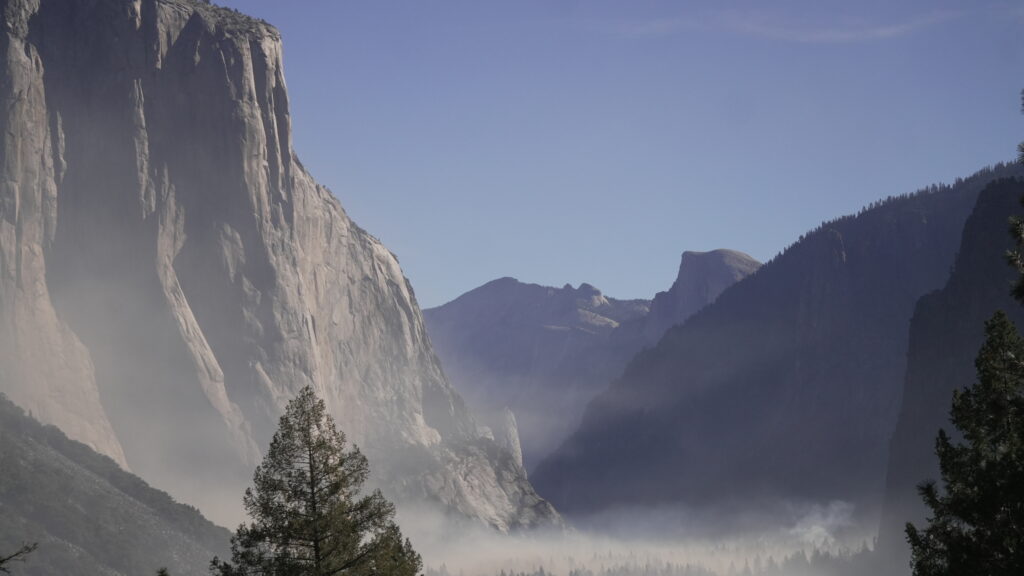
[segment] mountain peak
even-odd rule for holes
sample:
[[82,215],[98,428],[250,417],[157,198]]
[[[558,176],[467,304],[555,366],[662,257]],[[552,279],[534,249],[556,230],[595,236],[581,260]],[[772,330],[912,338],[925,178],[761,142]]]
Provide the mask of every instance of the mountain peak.
[[693,268],[700,267],[705,271],[717,269],[734,276],[742,277],[754,272],[761,266],[761,262],[746,253],[729,249],[717,249],[709,251],[684,251],[681,256],[677,282],[696,272]]
[[684,251],[681,256],[676,280],[667,292],[660,292],[655,296],[644,329],[644,339],[649,344],[655,343],[672,326],[684,322],[687,318],[712,302],[728,287],[756,271],[762,264],[746,253],[729,249],[717,249],[709,251]]

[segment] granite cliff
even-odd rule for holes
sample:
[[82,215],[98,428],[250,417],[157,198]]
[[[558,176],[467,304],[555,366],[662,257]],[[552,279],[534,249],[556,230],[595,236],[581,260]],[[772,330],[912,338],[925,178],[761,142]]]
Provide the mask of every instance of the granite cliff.
[[1020,200],[1024,195],[1024,182],[1018,179],[997,181],[984,190],[964,228],[958,255],[950,277],[942,288],[924,296],[917,302],[910,326],[908,357],[899,415],[890,445],[884,508],[877,549],[893,574],[909,574],[910,551],[905,539],[904,526],[907,521],[924,526],[928,511],[917,492],[917,485],[926,480],[940,480],[934,442],[940,427],[956,438],[949,416],[954,391],[976,382],[975,358],[984,340],[984,324],[998,310],[1004,310],[1020,329],[1024,326],[1024,307],[1011,297],[1010,290],[1017,274],[1006,262],[1004,254],[1014,243],[1007,230],[1009,216],[1021,214]]
[[352,222],[334,196],[308,174],[293,152],[280,34],[272,26],[229,10],[193,0],[0,0],[4,28],[0,35],[0,371],[12,401],[224,523],[238,521],[241,493],[285,403],[302,385],[313,385],[348,436],[368,454],[377,480],[393,498],[425,499],[502,530],[559,522],[557,513],[533,491],[515,457],[484,434],[444,375],[431,348],[414,295],[395,258],[381,243]]
[[737,282],[757,271],[761,263],[747,254],[733,250],[720,249],[707,252],[686,251],[682,255],[676,280],[668,291],[658,293],[653,299],[650,311],[642,324],[642,340],[645,345],[654,345],[672,326],[682,323],[695,313],[716,300],[723,291]]

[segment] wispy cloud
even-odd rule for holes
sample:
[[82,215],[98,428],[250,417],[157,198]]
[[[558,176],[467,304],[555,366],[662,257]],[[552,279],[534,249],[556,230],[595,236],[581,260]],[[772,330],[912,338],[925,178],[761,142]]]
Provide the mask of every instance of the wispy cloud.
[[669,36],[688,30],[706,29],[708,24],[695,18],[661,18],[633,21],[588,21],[583,23],[583,27],[594,32],[629,38],[653,38]]
[[943,10],[921,14],[899,22],[881,23],[793,23],[769,18],[763,15],[735,11],[722,13],[723,17],[721,21],[725,28],[739,33],[787,42],[817,44],[836,44],[866,42],[904,37],[924,29],[956,19],[960,16],[961,12],[949,10]]
[[859,43],[904,37],[928,28],[957,19],[964,14],[960,11],[943,10],[924,13],[896,22],[877,23],[842,21],[826,22],[814,22],[792,19],[761,12],[732,10],[690,14],[682,17],[662,18],[635,21],[589,22],[584,25],[593,31],[631,38],[655,38],[671,36],[689,31],[718,31],[791,43],[828,44]]
[[708,23],[701,18],[695,15],[687,18],[655,18],[643,20],[617,20],[613,21],[607,20],[598,21],[594,20],[589,20],[577,23],[583,28],[596,33],[629,38],[654,38],[670,36],[688,30],[708,29]]

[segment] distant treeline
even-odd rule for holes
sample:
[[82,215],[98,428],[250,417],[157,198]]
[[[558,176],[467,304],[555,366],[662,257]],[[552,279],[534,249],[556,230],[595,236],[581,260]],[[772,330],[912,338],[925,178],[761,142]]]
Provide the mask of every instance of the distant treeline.
[[821,222],[816,228],[799,236],[798,240],[792,243],[781,251],[777,256],[784,254],[808,237],[815,235],[824,230],[845,222],[851,221],[871,211],[896,203],[941,193],[945,193],[957,188],[961,188],[965,186],[974,186],[980,190],[998,174],[1009,172],[1020,165],[1000,162],[990,166],[982,168],[967,178],[957,177],[952,185],[948,184],[933,184],[919,189],[913,192],[887,196],[883,199],[876,200],[863,207],[855,214],[850,214],[838,217],[834,219]]

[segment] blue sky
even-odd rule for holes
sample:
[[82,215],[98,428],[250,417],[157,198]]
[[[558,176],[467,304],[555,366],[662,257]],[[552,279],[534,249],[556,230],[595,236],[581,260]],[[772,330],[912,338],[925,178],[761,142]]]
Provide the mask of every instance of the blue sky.
[[969,174],[987,164],[1012,158],[1024,131],[1019,92],[1024,86],[1024,4],[998,1],[843,1],[713,2],[491,1],[221,0],[225,4],[273,23],[283,34],[296,151],[311,173],[339,197],[351,216],[396,253],[424,308],[437,305],[501,275],[541,284],[590,283],[614,297],[649,297],[672,284],[681,251],[734,248],[766,261],[810,228],[878,199]]

